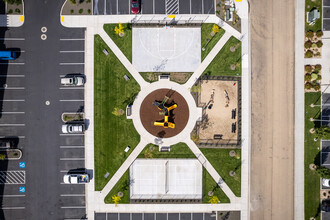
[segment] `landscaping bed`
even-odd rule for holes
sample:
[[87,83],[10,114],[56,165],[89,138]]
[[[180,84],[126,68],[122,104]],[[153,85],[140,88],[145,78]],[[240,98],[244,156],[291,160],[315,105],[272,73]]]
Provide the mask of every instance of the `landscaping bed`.
[[93,4],[92,0],[66,0],[66,2],[65,2],[61,12],[61,15],[91,15],[93,14],[92,10]]
[[195,154],[193,154],[189,147],[184,143],[177,143],[179,144],[172,145],[169,152],[160,152],[159,150],[159,146],[151,144],[148,144],[141,152],[138,157],[139,158],[150,158],[148,159],[157,158],[196,158]]
[[104,202],[108,204],[110,203],[111,204],[115,203],[112,198],[113,196],[117,195],[121,198],[119,202],[117,203],[130,203],[130,194],[129,187],[130,189],[129,174],[129,170],[127,170],[120,179],[111,190],[107,196],[105,197]]
[[320,87],[322,77],[321,76],[321,72],[322,66],[318,64],[319,65],[305,65],[305,92],[316,92],[320,91],[321,87],[321,85]]
[[226,43],[220,51],[206,69],[203,74],[205,75],[212,76],[240,76],[241,74],[241,41],[232,36]]
[[23,1],[21,0],[8,0],[8,3],[6,3],[6,12],[9,16],[11,14],[16,15],[22,15],[24,14]]
[[61,118],[63,122],[78,121],[83,121],[84,117],[84,113],[63,113],[61,116]]
[[322,40],[323,32],[320,30],[316,32],[311,31],[307,31],[305,35],[305,36],[304,50],[305,58],[320,58],[322,53],[322,47],[323,45]]
[[19,149],[1,149],[0,152],[0,160],[16,160],[20,159],[22,155],[22,151]]
[[[203,203],[210,203],[210,200],[212,196],[216,196],[219,200],[219,203],[230,203],[230,200],[222,190],[218,184],[217,183],[208,172],[204,167],[203,170]],[[210,195],[209,192],[212,192]]]
[[221,28],[218,29],[220,30],[216,33],[215,34],[212,30],[215,24],[209,23],[203,23],[201,26],[201,51],[201,60],[203,61],[216,44],[224,34],[225,32],[225,30]]
[[124,23],[126,24],[122,24],[123,28],[124,36],[120,37],[115,31],[115,28],[118,27],[118,24],[104,24],[104,29],[105,31],[110,37],[114,42],[127,58],[131,63],[132,61],[132,25],[128,23]]
[[[305,31],[306,31],[310,30],[315,32],[319,30],[322,30],[322,16],[323,18],[322,9],[322,0],[305,0]],[[307,13],[313,9],[313,8],[317,8],[320,12],[320,19],[318,19],[316,20],[314,25],[309,25],[307,22]]]
[[[211,164],[214,168],[219,174],[236,196],[240,197],[241,195],[241,160],[240,156],[241,154],[241,150],[237,149],[233,150],[235,151],[235,156],[230,156],[230,151],[233,151],[230,149],[216,149],[204,148],[200,148],[201,151]],[[232,176],[230,175],[230,171],[234,171],[236,175]]]
[[[140,137],[133,124],[132,120],[127,120],[123,110],[126,109],[127,105],[133,102],[140,89],[138,84],[101,38],[97,34],[94,41],[95,45],[94,50],[94,118],[95,129],[94,132],[95,176],[95,191],[103,190],[102,189],[129,155],[134,149],[140,141]],[[124,75],[130,76],[130,80],[126,81]],[[103,49],[107,49],[108,55],[103,54]],[[131,146],[128,152],[124,151],[127,146]],[[110,174],[105,177],[108,172]]]
[[[305,93],[305,153],[304,151],[305,159],[304,171],[305,175],[305,187],[304,191],[305,195],[304,199],[305,207],[305,219],[309,219],[314,216],[316,219],[320,219],[320,178],[318,174],[314,171],[309,168],[311,163],[319,166],[320,150],[320,140],[314,141],[315,136],[317,135],[310,133],[310,129],[321,126],[319,122],[314,122],[310,121],[310,118],[320,118],[321,107],[317,105],[321,105],[321,92],[314,92],[312,93]],[[317,106],[311,107],[310,105],[313,104]]]
[[226,5],[225,4],[225,0],[216,0],[216,15],[220,18],[225,22],[231,26],[238,31],[241,32],[241,20],[239,16],[238,17],[237,12],[238,11],[234,10],[233,15],[233,20],[231,21],[226,21],[225,18],[225,11],[230,7]]
[[168,75],[170,76],[170,80],[179,84],[183,84],[186,83],[193,73],[175,72],[168,73],[150,72],[140,72],[141,76],[143,77],[145,81],[150,82],[150,83],[158,81],[158,77],[161,75]]

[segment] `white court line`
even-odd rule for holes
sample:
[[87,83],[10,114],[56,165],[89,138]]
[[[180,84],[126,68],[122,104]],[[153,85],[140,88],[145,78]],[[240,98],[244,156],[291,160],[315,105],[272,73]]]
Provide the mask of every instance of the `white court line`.
[[25,197],[25,195],[23,194],[19,195],[0,195],[0,197],[6,198],[7,197]]
[[25,65],[25,63],[11,63],[7,62],[9,63],[0,63],[0,65]]
[[7,77],[5,78],[10,77],[25,77],[25,75],[0,75],[0,77]]
[[70,148],[84,148],[84,146],[61,146],[59,147],[65,149]]
[[0,207],[0,209],[9,210],[14,210],[21,209],[25,209],[25,207]]
[[70,39],[60,39],[60,41],[75,41],[86,40],[83,38],[74,38]]
[[85,196],[85,194],[62,194],[59,196],[64,197],[70,197],[70,196],[74,197]]
[[84,51],[58,51],[61,53],[84,53]]
[[60,87],[59,89],[65,90],[74,89],[84,89],[83,85],[82,87],[75,86],[71,86],[73,87]]
[[0,90],[14,90],[15,89],[19,90],[23,90],[26,88],[24,87],[10,87],[4,88],[0,87]]
[[70,101],[75,102],[84,102],[84,100],[58,100],[61,102],[72,102]]
[[82,136],[85,134],[81,133],[77,133],[79,134],[60,134],[60,136]]
[[0,124],[0,126],[25,126],[25,124]]
[[1,114],[25,114],[25,112],[1,112]]
[[0,38],[0,40],[25,40],[25,38]]
[[61,161],[65,161],[74,160],[76,161],[85,160],[85,158],[60,158]]
[[15,102],[25,102],[25,99],[20,99],[22,100],[0,100],[1,101]]
[[60,65],[84,65],[84,63],[60,63]]
[[80,209],[85,208],[85,206],[67,206],[63,207],[60,208],[64,209],[76,209],[74,208]]

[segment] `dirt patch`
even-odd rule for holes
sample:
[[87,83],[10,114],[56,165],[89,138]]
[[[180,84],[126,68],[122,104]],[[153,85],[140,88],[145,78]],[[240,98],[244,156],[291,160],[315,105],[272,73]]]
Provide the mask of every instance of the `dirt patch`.
[[[200,101],[203,106],[203,121],[200,127],[199,132],[199,137],[201,140],[206,139],[214,139],[214,135],[221,135],[217,138],[228,140],[237,140],[238,124],[238,114],[237,87],[237,81],[206,80],[202,80],[201,83],[201,97]],[[227,100],[226,95],[229,95]]]
[[[142,124],[147,131],[151,134],[157,137],[163,138],[167,138],[172,137],[180,133],[185,127],[188,121],[189,117],[189,109],[187,103],[182,95],[173,90],[165,89],[159,89],[149,94],[143,101],[141,105],[140,112],[140,117]],[[175,128],[166,128],[153,125],[155,121],[162,122],[164,119],[164,115],[160,113],[163,112],[153,105],[153,102],[156,101],[161,102],[165,96],[170,97],[165,104],[166,107],[169,107],[174,104],[177,104],[177,108],[173,109],[170,113],[169,122],[175,123]]]

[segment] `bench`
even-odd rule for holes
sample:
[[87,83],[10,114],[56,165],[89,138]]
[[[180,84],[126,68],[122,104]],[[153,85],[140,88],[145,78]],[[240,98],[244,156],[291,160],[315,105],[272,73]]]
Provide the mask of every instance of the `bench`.
[[127,146],[124,151],[127,153],[130,149],[130,146]]
[[126,75],[124,75],[124,77],[126,81],[130,80],[130,78]]
[[222,136],[224,135],[220,134],[215,134],[214,137],[214,139],[222,139]]

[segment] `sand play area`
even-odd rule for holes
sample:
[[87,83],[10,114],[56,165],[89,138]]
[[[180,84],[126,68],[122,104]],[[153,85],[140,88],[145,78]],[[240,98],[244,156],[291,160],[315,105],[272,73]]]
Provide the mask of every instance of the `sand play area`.
[[200,140],[210,139],[215,140],[237,140],[238,128],[238,109],[237,92],[238,88],[237,81],[208,80],[201,80],[201,97],[200,101],[203,106],[203,121],[199,129],[199,136]]

